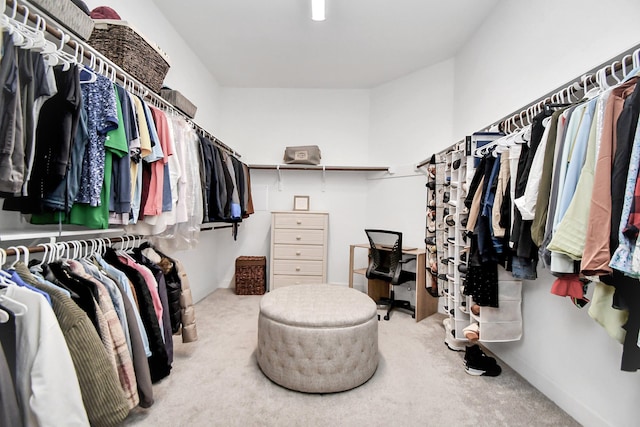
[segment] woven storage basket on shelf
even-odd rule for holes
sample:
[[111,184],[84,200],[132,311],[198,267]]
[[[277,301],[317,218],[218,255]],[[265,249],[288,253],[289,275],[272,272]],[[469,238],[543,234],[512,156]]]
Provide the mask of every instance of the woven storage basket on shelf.
[[266,289],[266,256],[241,256],[236,259],[235,282],[235,286],[236,294],[241,295],[261,295],[265,293]]
[[160,93],[164,79],[170,67],[168,57],[125,21],[109,20],[95,20],[95,25],[88,43],[132,76],[149,87],[156,93]]

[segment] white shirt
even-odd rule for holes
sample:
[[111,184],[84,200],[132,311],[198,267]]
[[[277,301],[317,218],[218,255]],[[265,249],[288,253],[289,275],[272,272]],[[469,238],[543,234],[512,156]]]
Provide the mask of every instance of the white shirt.
[[542,138],[534,156],[531,166],[524,194],[520,197],[515,199],[514,203],[520,212],[523,220],[533,220],[535,215],[536,205],[544,163],[545,154],[550,128],[549,123],[552,117],[547,117],[542,121],[545,128]]

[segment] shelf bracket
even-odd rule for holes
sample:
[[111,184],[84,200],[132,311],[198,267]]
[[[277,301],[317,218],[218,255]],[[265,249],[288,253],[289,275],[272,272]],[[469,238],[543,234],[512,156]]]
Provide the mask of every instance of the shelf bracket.
[[326,191],[326,168],[323,164],[322,169],[322,178],[321,191],[324,192]]
[[278,189],[279,191],[283,191],[283,187],[282,174],[279,163],[276,167],[278,176]]

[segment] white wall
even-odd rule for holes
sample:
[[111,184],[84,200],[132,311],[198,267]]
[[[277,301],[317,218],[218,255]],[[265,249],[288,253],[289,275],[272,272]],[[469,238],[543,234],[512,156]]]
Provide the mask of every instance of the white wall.
[[425,220],[425,198],[424,175],[413,167],[435,150],[443,149],[451,142],[454,62],[450,60],[372,90],[321,90],[221,88],[222,115],[220,135],[224,140],[232,141],[248,163],[279,164],[285,145],[317,144],[321,147],[323,165],[383,165],[392,167],[393,173],[327,172],[324,186],[321,172],[303,172],[283,171],[281,184],[276,171],[252,171],[252,186],[255,192],[268,201],[265,212],[259,212],[248,220],[245,234],[250,235],[237,251],[245,255],[266,254],[268,250],[270,211],[291,209],[294,194],[311,195],[311,210],[327,211],[330,215],[329,250],[329,282],[344,284],[348,282],[349,244],[366,242],[364,227],[387,228],[402,231],[407,246],[423,247]]
[[455,93],[454,138],[458,140],[468,133],[481,129],[586,72],[614,56],[638,44],[640,29],[636,21],[640,7],[636,0],[616,0],[604,2],[596,0],[565,0],[561,1],[543,0],[534,2],[523,0],[502,0],[477,32],[456,56],[456,82]]
[[370,129],[369,149],[371,162],[392,165],[394,174],[369,181],[367,204],[367,226],[373,228],[391,229],[403,232],[403,244],[407,246],[424,247],[426,194],[424,173],[415,169],[415,165],[432,154],[445,148],[452,143],[454,74],[454,60],[451,59],[385,84],[371,90]]
[[[494,12],[456,57],[456,76],[454,122],[454,139],[458,139],[510,113],[638,43],[640,39],[640,26],[636,25],[640,12],[640,4],[636,1],[545,1],[531,2],[518,0],[500,2]],[[622,349],[587,315],[587,308],[578,311],[568,300],[549,294],[553,278],[539,267],[540,278],[534,282],[525,282],[523,300],[524,334],[521,342],[489,346],[496,354],[583,424],[589,426],[636,426],[640,417],[638,374],[621,372],[619,368]]]
[[[224,140],[233,141],[233,146],[243,154],[243,160],[249,164],[281,164],[285,145],[319,145],[322,153],[322,165],[368,165],[369,110],[369,90],[315,90],[222,88],[220,92],[222,105],[220,135]],[[367,173],[327,171],[323,182],[322,172],[281,171],[281,181],[276,171],[253,170],[251,176],[256,212],[244,224],[238,244],[229,248],[234,255],[268,255],[270,235],[271,211],[293,209],[293,195],[310,195],[310,210],[329,212],[329,239],[328,282],[348,284],[349,244],[366,241],[363,230],[366,216]],[[227,281],[231,279],[233,271],[229,265],[226,269]]]
[[365,90],[278,89],[260,89],[220,88],[221,105],[222,103],[220,137],[224,140],[233,141],[233,145],[243,154],[243,161],[250,163],[282,164],[285,146],[308,145],[317,145],[321,148],[323,165],[368,165],[369,109],[369,91]]

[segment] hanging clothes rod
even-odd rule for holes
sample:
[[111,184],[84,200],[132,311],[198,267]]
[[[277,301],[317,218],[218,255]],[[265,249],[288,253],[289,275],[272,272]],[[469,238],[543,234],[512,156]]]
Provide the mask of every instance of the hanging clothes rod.
[[239,158],[240,154],[207,131],[193,120],[185,115],[163,98],[158,95],[145,85],[125,71],[87,43],[72,38],[71,35],[62,31],[48,22],[42,9],[25,0],[6,0],[6,6],[3,12],[7,17],[7,10],[12,10],[15,6],[17,11],[24,19],[25,15],[31,23],[36,24],[39,19],[44,23],[44,27],[47,33],[59,41],[65,40],[67,36],[68,38],[65,43],[73,52],[82,52],[82,57],[89,63],[94,60],[98,60],[104,63],[106,67],[102,74],[106,77],[112,80],[116,79],[120,81],[127,90],[129,85],[129,87],[138,88],[138,94],[143,98],[149,97],[156,106],[163,108],[183,117],[193,128],[229,154]]
[[[69,246],[73,249],[71,242],[75,242],[85,247],[91,247],[93,241],[94,248],[100,242],[104,245],[111,245],[115,243],[131,242],[135,245],[136,242],[142,242],[145,238],[144,236],[134,235],[123,235],[125,236],[113,237],[106,237],[84,240],[73,240],[65,242],[45,243],[35,246],[27,247],[23,245],[14,245],[3,250],[7,256],[16,256],[18,253],[23,254],[25,253],[23,248],[26,248],[29,254],[36,253],[42,253],[48,251],[51,247]],[[17,252],[15,248],[18,248]]]
[[[517,128],[529,125],[535,115],[543,111],[546,105],[571,103],[580,100],[590,90],[602,84],[609,85],[608,81],[611,77],[617,82],[625,78],[627,73],[640,65],[640,44],[631,48],[596,67],[591,70],[541,97],[521,109],[500,119],[492,124],[484,128],[485,131],[492,128],[497,128],[506,133],[510,133]],[[618,73],[622,71],[622,76],[618,79]]]

